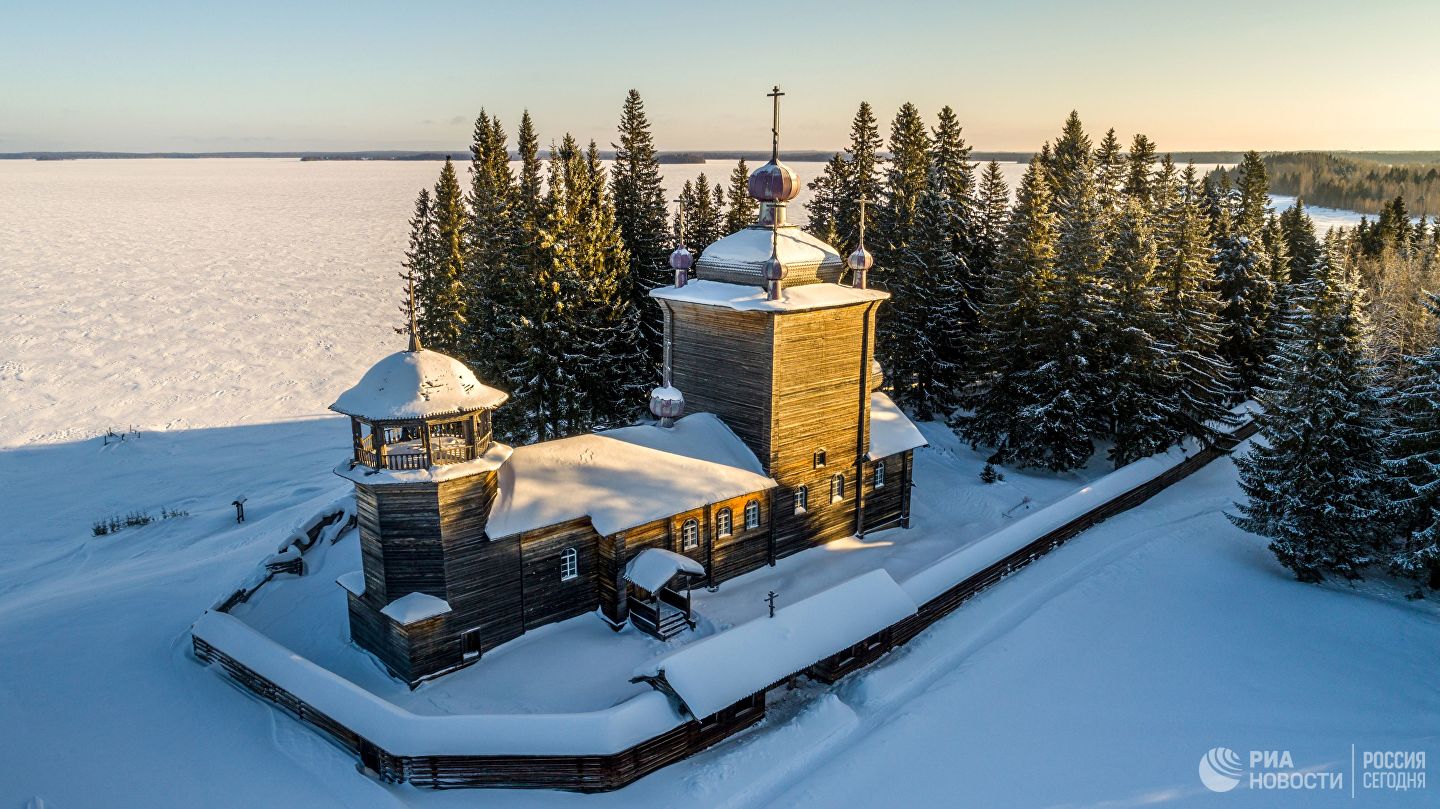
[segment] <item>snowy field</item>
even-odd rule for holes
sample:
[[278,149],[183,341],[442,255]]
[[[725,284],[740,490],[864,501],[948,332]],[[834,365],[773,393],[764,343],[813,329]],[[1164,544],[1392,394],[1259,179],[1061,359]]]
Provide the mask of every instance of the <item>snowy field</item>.
[[[412,195],[436,173],[434,163],[314,163],[235,161],[0,162],[0,665],[0,809],[140,807],[777,806],[932,806],[1437,806],[1437,785],[1409,793],[1348,795],[1350,748],[1440,752],[1440,618],[1434,601],[1408,602],[1383,584],[1316,587],[1295,584],[1254,537],[1234,529],[1220,513],[1237,495],[1233,466],[1222,460],[1137,510],[1110,520],[982,596],[883,662],[831,690],[811,686],[786,695],[761,727],[615,793],[591,796],[536,792],[430,792],[380,785],[356,775],[351,758],[194,663],[188,652],[189,622],[253,571],[286,534],[349,487],[329,471],[347,449],[348,429],[323,408],[373,361],[397,348],[395,274]],[[916,524],[954,520],[955,534],[890,531],[875,541],[914,541],[911,566],[934,555],[924,542],[959,542],[1005,520],[997,512],[1026,493],[1043,502],[1085,479],[1012,474],[999,488],[973,482],[980,459],[928,424],[935,448],[921,452]],[[1345,793],[1206,791],[1196,764],[1215,747],[1291,750],[1296,767],[1346,771]],[[91,523],[118,513],[184,509],[189,515],[93,538]],[[302,604],[274,620],[296,633],[323,622],[332,604]],[[228,502],[245,493],[251,521],[237,527]],[[105,446],[97,435],[135,425],[140,435]],[[506,709],[526,710],[530,697],[517,691]],[[839,548],[806,554],[867,554],[874,550]],[[779,579],[792,594],[814,583]]]

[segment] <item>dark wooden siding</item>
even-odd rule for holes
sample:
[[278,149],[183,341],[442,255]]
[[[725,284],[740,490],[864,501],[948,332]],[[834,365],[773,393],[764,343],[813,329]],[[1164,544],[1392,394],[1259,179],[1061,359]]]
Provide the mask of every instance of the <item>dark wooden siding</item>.
[[[909,468],[906,462],[906,453],[897,453],[866,465],[865,498],[865,527],[867,531],[899,523],[902,515],[903,494],[911,482],[908,475]],[[885,464],[885,485],[877,490],[874,486],[874,469],[881,464]]]
[[738,312],[725,307],[666,301],[672,312],[672,380],[685,396],[687,413],[708,412],[718,415],[756,455],[764,465],[769,459],[772,362],[774,341],[773,316],[763,312]]
[[[523,569],[523,591],[524,629],[531,629],[591,611],[598,605],[598,537],[587,517],[548,528],[522,534],[519,540]],[[568,580],[561,580],[561,562],[563,551],[569,547],[577,551],[578,577]]]

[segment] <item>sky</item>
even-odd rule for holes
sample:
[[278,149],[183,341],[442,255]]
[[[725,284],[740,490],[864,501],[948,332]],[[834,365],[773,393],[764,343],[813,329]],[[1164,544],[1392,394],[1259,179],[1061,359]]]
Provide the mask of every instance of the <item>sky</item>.
[[1145,132],[1164,149],[1440,149],[1440,1],[1374,0],[1368,3],[1276,0],[920,2],[778,2],[482,2],[268,2],[86,2],[0,0],[0,152],[36,150],[178,151],[410,149],[463,149],[480,109],[499,115],[510,131],[528,107],[545,143],[570,132],[608,146],[627,89],[641,91],[660,149],[768,149],[770,86],[785,89],[782,144],[791,149],[842,149],[857,104],[868,99],[886,123],[900,103],[913,101],[929,119],[946,103],[956,108],[970,143],[981,150],[1033,150],[1056,133],[1072,108],[1092,131]]

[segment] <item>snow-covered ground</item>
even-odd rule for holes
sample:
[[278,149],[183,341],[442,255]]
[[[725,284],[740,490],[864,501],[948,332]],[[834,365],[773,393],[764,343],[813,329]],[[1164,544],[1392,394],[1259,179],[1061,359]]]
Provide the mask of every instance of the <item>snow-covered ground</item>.
[[[351,758],[190,659],[189,622],[252,572],[298,524],[348,489],[330,470],[348,443],[346,425],[322,409],[378,357],[397,348],[394,270],[413,191],[433,179],[434,164],[247,161],[0,162],[0,576],[0,807],[385,806],[790,806],[963,805],[988,806],[1434,806],[1437,786],[1395,795],[1204,790],[1196,766],[1209,748],[1291,750],[1296,767],[1348,767],[1351,748],[1440,751],[1440,621],[1434,601],[1408,602],[1383,584],[1315,587],[1296,584],[1270,557],[1261,539],[1235,530],[1220,513],[1238,493],[1231,464],[1221,460],[1141,508],[1110,520],[978,598],[888,659],[833,689],[803,687],[773,706],[763,726],[613,794],[588,796],[539,792],[430,792],[380,785],[356,775]],[[1027,494],[1044,503],[1083,481],[1012,473],[1000,488],[975,485],[977,458],[932,424],[925,427],[937,447],[922,451],[916,522],[956,519],[955,535],[897,532],[889,555],[913,568],[936,556],[924,543],[954,542],[1004,521],[998,512]],[[94,538],[90,524],[118,512],[180,508],[189,515]],[[797,596],[869,549],[837,551],[822,575],[801,579],[782,564],[776,589]],[[293,632],[318,621],[342,593],[331,585],[327,603],[297,602],[285,625]],[[720,591],[741,609],[760,609],[759,595],[738,581]],[[142,434],[108,446],[94,435],[133,424]],[[250,522],[236,526],[229,502],[245,493]],[[743,619],[717,603],[707,607],[718,622]],[[532,698],[517,690],[509,707],[522,711]]]

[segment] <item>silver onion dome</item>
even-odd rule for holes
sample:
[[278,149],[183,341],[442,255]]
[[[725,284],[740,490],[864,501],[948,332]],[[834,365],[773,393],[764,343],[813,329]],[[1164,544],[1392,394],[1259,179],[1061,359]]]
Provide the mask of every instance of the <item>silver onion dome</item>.
[[670,255],[669,260],[669,264],[671,268],[677,271],[687,271],[692,268],[694,261],[694,256],[685,245],[681,244]]
[[661,421],[662,426],[668,427],[683,414],[685,404],[683,396],[678,389],[668,386],[662,386],[652,390],[650,395],[649,408],[653,416]]
[[784,279],[786,275],[786,269],[777,256],[773,255],[763,264],[763,276],[766,281],[779,281]]
[[866,271],[872,268],[874,264],[874,260],[873,255],[862,245],[857,247],[855,251],[851,253],[847,260],[847,264],[850,269],[857,272]]
[[747,185],[750,196],[759,202],[787,202],[792,200],[800,193],[800,184],[797,173],[773,157],[770,161],[754,170],[748,178]]

